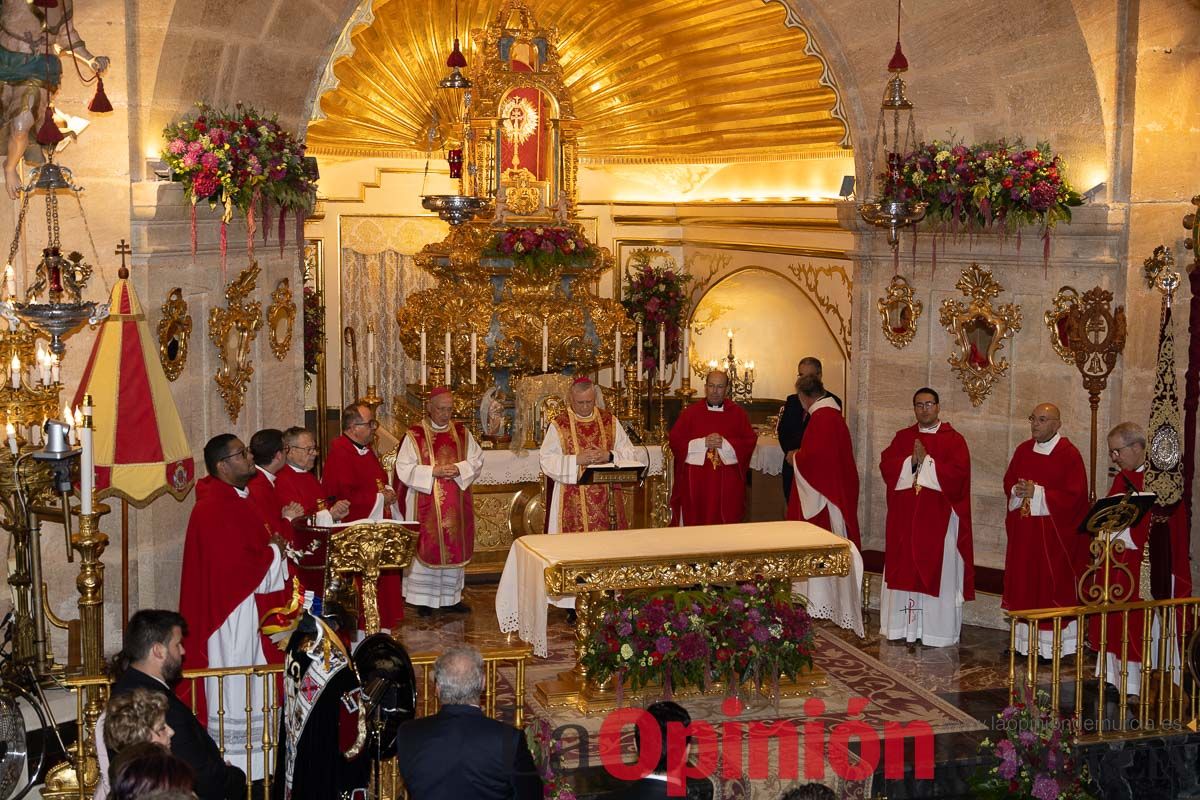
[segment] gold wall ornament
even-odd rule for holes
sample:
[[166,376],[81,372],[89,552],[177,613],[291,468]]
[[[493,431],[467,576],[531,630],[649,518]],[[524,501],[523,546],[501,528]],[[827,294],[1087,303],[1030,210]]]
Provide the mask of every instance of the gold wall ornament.
[[294,326],[297,310],[290,287],[290,279],[285,277],[281,279],[271,296],[272,302],[267,311],[268,332],[271,349],[277,360],[283,361],[290,348],[293,336]]
[[1020,307],[1011,303],[993,307],[992,301],[1004,288],[993,279],[991,271],[973,262],[965,269],[955,285],[966,296],[971,299],[969,303],[947,299],[941,304],[940,323],[954,338],[955,350],[948,359],[951,368],[958,375],[973,406],[981,405],[996,380],[1007,373],[1008,361],[999,354],[1005,340],[1012,337],[1021,327]]
[[1079,292],[1071,286],[1062,286],[1053,299],[1051,308],[1044,313],[1044,321],[1050,335],[1050,341],[1053,349],[1066,364],[1075,365],[1074,356],[1070,346],[1069,333],[1069,317],[1072,310],[1078,306],[1079,300]]
[[227,308],[214,307],[209,312],[209,338],[217,348],[221,365],[213,376],[231,421],[237,422],[248,385],[254,371],[250,358],[251,346],[262,324],[262,307],[259,301],[250,302],[247,297],[256,287],[256,281],[261,271],[256,261],[252,262],[226,289]]
[[1078,304],[1070,313],[1068,318],[1069,340],[1076,367],[1081,375],[1084,389],[1088,391],[1091,414],[1090,497],[1094,501],[1096,496],[1097,432],[1100,397],[1126,343],[1126,318],[1123,306],[1111,307],[1113,294],[1100,287],[1094,287],[1083,294]]
[[184,299],[181,287],[176,287],[171,289],[161,308],[163,316],[158,323],[159,357],[164,373],[169,381],[175,381],[182,372],[186,364],[192,324],[192,319],[188,311],[188,302]]
[[884,336],[895,348],[902,349],[913,341],[917,328],[917,321],[923,312],[923,304],[913,296],[913,289],[901,275],[893,275],[884,297],[878,300],[877,304]]

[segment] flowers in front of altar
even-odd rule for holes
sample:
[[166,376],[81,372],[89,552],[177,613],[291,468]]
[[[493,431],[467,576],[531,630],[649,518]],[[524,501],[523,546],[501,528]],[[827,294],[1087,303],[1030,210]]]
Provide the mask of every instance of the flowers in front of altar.
[[486,257],[511,259],[515,265],[526,267],[536,273],[546,273],[555,267],[584,265],[596,257],[596,249],[577,229],[561,226],[509,227],[496,232],[482,253]]
[[[667,365],[679,360],[681,345],[681,330],[690,306],[687,289],[694,277],[685,271],[669,264],[653,263],[649,257],[640,258],[635,254],[625,272],[622,291],[621,303],[630,319],[645,325],[645,333],[642,368],[652,374],[657,368],[661,356]],[[665,355],[659,354],[657,332],[660,327],[665,327]]]
[[562,757],[562,745],[559,737],[554,736],[552,728],[547,720],[540,718],[535,718],[525,726],[525,737],[533,759],[543,783],[543,800],[576,800],[576,794],[560,770]]
[[304,376],[306,385],[316,376],[318,369],[317,358],[321,345],[321,338],[323,330],[323,310],[320,303],[320,299],[315,287],[307,285],[303,289]]
[[994,742],[989,738],[980,743],[981,753],[994,761],[972,780],[973,796],[990,798],[1029,797],[1041,800],[1081,800],[1092,796],[1084,786],[1088,781],[1086,766],[1080,765],[1074,755],[1075,733],[1071,721],[1050,706],[1050,697],[1043,691],[1032,692],[1027,689],[1022,698],[1004,709],[996,718],[995,728],[1004,735]]
[[725,589],[721,602],[714,610],[714,637],[715,671],[724,676],[730,676],[739,683],[752,682],[760,686],[768,679],[775,681],[781,676],[795,678],[812,666],[813,630],[811,619],[803,605],[792,601],[789,584],[782,584],[772,591],[756,583],[741,583]]
[[264,241],[268,230],[266,223],[272,207],[278,210],[280,247],[285,239],[285,212],[295,212],[300,220],[313,209],[316,201],[316,165],[304,156],[305,146],[279,125],[276,118],[237,103],[233,110],[222,110],[198,103],[195,115],[168,126],[163,133],[166,144],[161,155],[175,179],[182,183],[185,195],[192,205],[192,251],[196,248],[195,205],[202,201],[222,209],[222,259],[226,248],[225,230],[235,211],[246,216],[248,224],[248,246],[251,250],[257,224],[256,209],[262,216]]

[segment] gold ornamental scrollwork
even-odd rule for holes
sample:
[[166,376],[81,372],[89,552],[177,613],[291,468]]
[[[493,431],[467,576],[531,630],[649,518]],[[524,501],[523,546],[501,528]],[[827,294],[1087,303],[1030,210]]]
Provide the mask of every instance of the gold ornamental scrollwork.
[[1044,315],[1044,320],[1050,336],[1050,341],[1053,349],[1066,364],[1075,365],[1075,358],[1070,346],[1069,318],[1072,310],[1078,306],[1080,300],[1078,291],[1070,286],[1062,286],[1053,299],[1051,309],[1046,311]]
[[283,361],[291,346],[297,309],[293,299],[289,277],[281,279],[272,295],[272,302],[267,311],[268,334],[271,349],[277,360]]
[[182,372],[186,364],[190,337],[193,325],[191,316],[188,312],[188,305],[184,297],[180,286],[171,289],[161,308],[163,316],[158,323],[159,356],[165,375],[169,381],[175,381]]
[[1084,293],[1068,317],[1068,337],[1075,365],[1081,375],[1083,387],[1089,394],[1089,403],[1091,412],[1090,497],[1094,500],[1096,496],[1096,477],[1098,425],[1098,414],[1101,395],[1125,345],[1127,335],[1125,310],[1123,306],[1112,307],[1113,293],[1098,286]]
[[901,275],[894,275],[884,297],[878,300],[877,305],[885,338],[896,348],[902,349],[912,342],[917,330],[917,321],[923,312],[923,303],[914,298],[913,289]]
[[262,307],[259,301],[250,302],[248,296],[255,289],[260,270],[257,262],[252,262],[226,289],[227,308],[214,307],[209,312],[209,337],[216,347],[221,364],[213,376],[224,402],[228,415],[233,422],[237,421],[254,368],[250,361],[251,346],[262,324]]
[[[852,348],[849,313],[852,303],[853,283],[845,268],[839,265],[821,265],[803,264],[789,264],[789,269],[831,324],[836,321],[837,335],[847,359],[851,358]],[[819,279],[826,276],[841,284],[844,295],[844,306],[821,288]]]
[[333,533],[329,538],[326,569],[329,576],[337,575],[342,579],[352,575],[362,576],[362,604],[366,632],[370,634],[379,633],[380,621],[378,606],[378,580],[380,571],[386,569],[402,569],[411,563],[416,547],[417,531],[402,524],[382,522],[367,522],[354,524]]
[[948,358],[949,365],[958,376],[973,406],[980,406],[989,393],[995,381],[1007,373],[1009,361],[1000,355],[1004,340],[1012,337],[1021,327],[1020,307],[1011,303],[993,307],[992,300],[1004,289],[992,276],[991,271],[973,262],[962,273],[955,286],[970,299],[968,303],[948,299],[943,301],[940,312],[940,323],[954,338],[955,351]]

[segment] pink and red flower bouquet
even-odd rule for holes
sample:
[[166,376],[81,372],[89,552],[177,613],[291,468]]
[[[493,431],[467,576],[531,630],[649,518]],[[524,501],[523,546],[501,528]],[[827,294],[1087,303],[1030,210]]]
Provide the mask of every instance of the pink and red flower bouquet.
[[547,272],[554,267],[571,266],[581,266],[592,261],[598,253],[596,249],[576,228],[559,226],[507,227],[497,232],[482,253],[487,257],[511,259],[515,265],[529,268],[536,272]]

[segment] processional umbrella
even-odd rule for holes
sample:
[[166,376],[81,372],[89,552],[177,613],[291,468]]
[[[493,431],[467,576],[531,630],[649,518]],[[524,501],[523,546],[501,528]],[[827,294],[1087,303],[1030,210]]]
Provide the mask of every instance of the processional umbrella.
[[182,501],[194,484],[194,459],[141,305],[129,280],[124,258],[129,249],[122,240],[122,265],[110,297],[110,313],[100,327],[72,405],[81,407],[84,395],[91,395],[93,401],[95,498],[118,497],[122,502],[122,621],[128,620],[128,503],[142,508],[166,492]]

